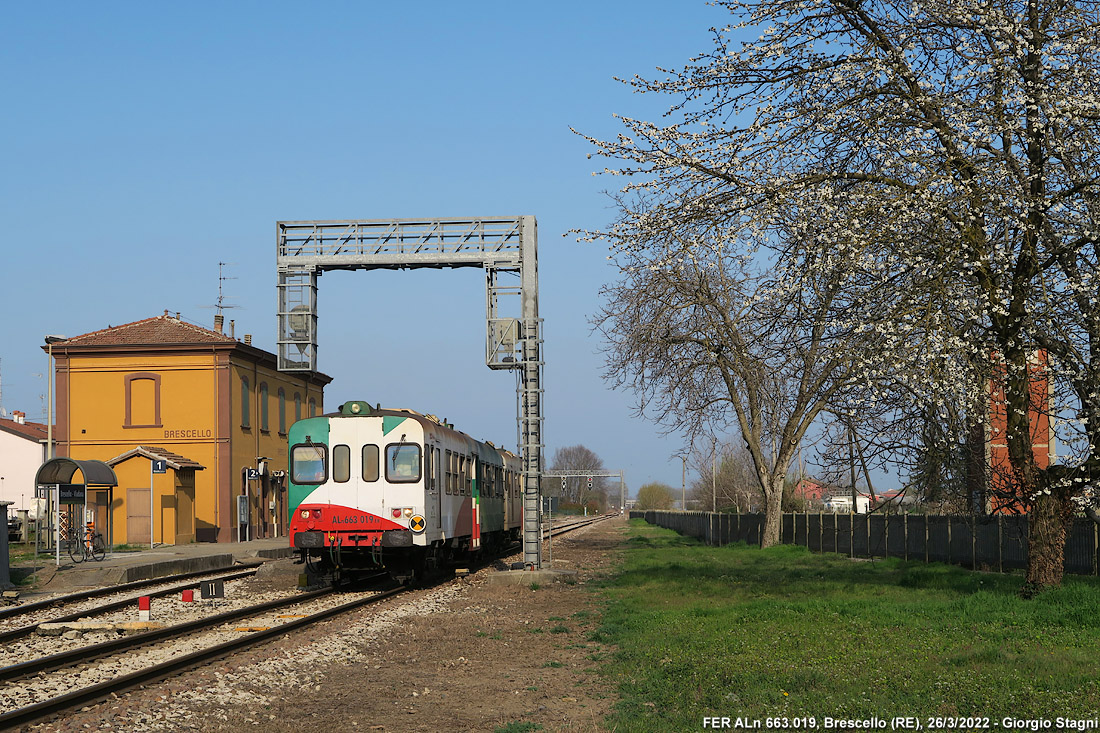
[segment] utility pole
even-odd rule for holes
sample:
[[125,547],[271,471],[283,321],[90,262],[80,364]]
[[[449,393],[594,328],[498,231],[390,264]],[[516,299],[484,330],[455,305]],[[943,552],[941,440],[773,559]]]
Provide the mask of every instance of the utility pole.
[[850,478],[852,505],[852,513],[858,513],[856,481],[856,476],[853,441],[853,430],[849,421],[848,428],[848,446],[850,470]]
[[717,512],[716,493],[716,458],[717,454],[716,447],[716,439],[712,439],[712,512]]
[[686,512],[686,456],[681,455],[682,463],[682,495],[681,510]]

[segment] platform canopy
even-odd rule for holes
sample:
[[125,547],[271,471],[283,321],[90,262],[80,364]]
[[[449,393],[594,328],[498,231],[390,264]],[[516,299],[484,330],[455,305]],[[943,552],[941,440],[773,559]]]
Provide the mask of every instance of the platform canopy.
[[[118,483],[115,473],[111,467],[99,460],[76,460],[68,458],[53,458],[42,464],[36,474],[35,485],[69,484],[80,483],[86,486],[117,487]],[[83,482],[74,482],[73,477],[79,469],[83,477]]]

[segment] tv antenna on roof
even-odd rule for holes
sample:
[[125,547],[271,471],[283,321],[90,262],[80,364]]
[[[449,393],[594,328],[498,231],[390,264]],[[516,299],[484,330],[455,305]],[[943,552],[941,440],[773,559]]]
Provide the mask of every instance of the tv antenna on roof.
[[232,280],[239,279],[235,277],[224,276],[223,268],[227,266],[234,266],[236,263],[219,262],[218,293],[217,301],[215,305],[204,305],[198,307],[205,308],[217,308],[217,315],[222,315],[222,309],[240,308],[241,306],[233,304],[226,304],[223,292],[223,282],[226,280]]

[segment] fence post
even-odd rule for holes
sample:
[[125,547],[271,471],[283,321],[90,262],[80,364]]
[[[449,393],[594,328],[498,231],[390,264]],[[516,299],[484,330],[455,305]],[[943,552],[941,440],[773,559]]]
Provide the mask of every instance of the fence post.
[[976,571],[977,567],[976,558],[976,533],[977,521],[976,516],[972,514],[970,517],[970,524],[972,552],[972,570]]
[[834,553],[838,554],[838,536],[839,532],[838,527],[838,515],[834,510],[833,514],[834,520]]
[[903,559],[908,562],[908,512],[903,515]]
[[882,516],[882,520],[884,525],[884,557],[889,558],[889,530],[888,515],[884,513]]
[[1098,554],[1100,554],[1100,527],[1094,522],[1092,526],[1094,535],[1093,556],[1094,575],[1100,575],[1100,558],[1098,558]]
[[1003,515],[998,514],[997,517],[998,525],[997,546],[998,568],[998,572],[1003,573]]
[[929,516],[926,512],[924,515],[924,547],[925,563],[929,563]]
[[947,554],[947,563],[951,565],[952,555],[952,531],[951,516],[947,515],[947,537],[948,541]]

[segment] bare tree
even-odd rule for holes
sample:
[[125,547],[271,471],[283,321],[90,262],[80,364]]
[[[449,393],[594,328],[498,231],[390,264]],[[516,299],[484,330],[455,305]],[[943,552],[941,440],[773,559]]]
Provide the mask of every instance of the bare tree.
[[[563,503],[577,505],[592,504],[600,510],[606,508],[608,491],[605,477],[592,476],[592,488],[588,489],[588,476],[578,475],[565,478],[563,490],[561,478],[547,478],[544,483],[548,494],[560,496]],[[601,472],[605,471],[602,459],[593,451],[582,445],[576,445],[556,449],[550,468],[551,471],[586,471]]]
[[[791,259],[816,268],[818,256],[843,251],[859,274],[846,281],[878,285],[883,297],[870,307],[851,296],[843,321],[876,333],[875,344],[856,362],[868,385],[892,381],[946,400],[971,406],[989,398],[969,390],[990,388],[973,370],[983,362],[1001,364],[1012,486],[1031,517],[1026,591],[1061,583],[1066,526],[1078,504],[1093,496],[1100,466],[1100,244],[1097,195],[1100,190],[1100,27],[1096,0],[1006,0],[996,3],[752,0],[720,3],[735,15],[734,25],[715,31],[715,49],[655,79],[632,79],[636,90],[671,95],[675,120],[666,126],[625,118],[626,133],[611,141],[592,140],[602,155],[621,162],[614,172],[632,177],[623,193],[641,205],[624,209],[609,235],[626,246],[649,247],[658,233],[702,227],[750,228],[769,265]],[[1032,442],[1035,382],[1050,382],[1047,417],[1058,417],[1059,441],[1067,447],[1058,464],[1045,467]],[[773,240],[778,221],[803,235]],[[737,32],[752,27],[755,40],[732,48]],[[1033,366],[1037,352],[1050,355],[1038,379]],[[936,362],[947,364],[938,382],[928,378]],[[699,239],[691,251],[705,252],[710,242]],[[630,232],[638,245],[617,236]]]
[[763,496],[750,453],[743,445],[708,443],[700,441],[703,447],[692,452],[691,462],[697,477],[691,482],[690,492],[692,508],[716,511],[732,510],[741,512],[758,511],[763,507]]
[[[785,480],[798,446],[812,422],[851,378],[857,334],[852,325],[837,328],[837,312],[848,306],[844,290],[847,264],[842,257],[823,255],[819,267],[761,267],[744,254],[756,244],[731,221],[720,227],[698,223],[694,227],[652,213],[646,200],[620,199],[620,218],[611,230],[589,235],[612,240],[623,279],[603,289],[605,305],[594,321],[606,339],[607,378],[617,387],[635,391],[640,415],[651,407],[668,430],[682,431],[693,439],[733,422],[742,436],[764,499],[763,547],[778,543]],[[790,233],[781,226],[767,236],[784,238]]]

